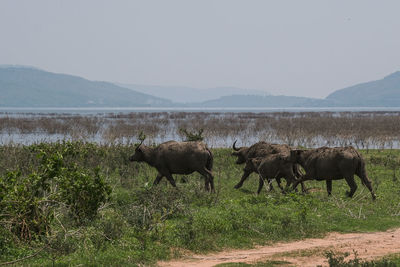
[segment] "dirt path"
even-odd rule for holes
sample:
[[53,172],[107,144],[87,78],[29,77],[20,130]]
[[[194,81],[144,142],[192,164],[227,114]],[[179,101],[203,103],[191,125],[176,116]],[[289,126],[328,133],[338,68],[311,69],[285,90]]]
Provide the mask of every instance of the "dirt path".
[[278,243],[268,246],[261,246],[254,249],[246,250],[235,250],[225,251],[213,254],[201,255],[194,255],[177,261],[159,262],[158,266],[169,267],[192,266],[204,267],[211,266],[223,263],[238,262],[253,263],[259,261],[265,260],[283,261],[290,262],[289,266],[316,266],[318,265],[327,266],[327,260],[325,256],[325,251],[332,250],[336,252],[349,252],[354,257],[353,250],[357,251],[359,258],[366,260],[376,259],[389,254],[400,253],[400,228],[384,232],[362,233],[354,233],[346,234],[332,233],[321,239],[308,239],[287,243]]

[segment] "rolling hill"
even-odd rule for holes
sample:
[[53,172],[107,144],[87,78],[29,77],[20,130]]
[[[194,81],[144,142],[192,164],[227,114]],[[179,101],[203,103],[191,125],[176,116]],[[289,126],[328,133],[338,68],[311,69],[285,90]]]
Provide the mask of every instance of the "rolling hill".
[[332,106],[331,101],[322,99],[310,98],[304,97],[286,96],[264,95],[266,96],[256,95],[232,95],[228,96],[224,96],[217,99],[194,104],[194,105],[208,107],[239,107],[243,108],[248,107],[262,108],[266,108],[271,107],[271,108],[292,107],[325,107]]
[[278,108],[283,107],[400,107],[400,70],[380,80],[363,83],[335,91],[324,99],[302,97],[269,95],[261,91],[249,90],[231,87],[227,87],[208,89],[200,89],[181,87],[153,86],[143,85],[126,85],[97,81],[91,81],[77,76],[48,72],[32,67],[0,65],[0,107],[223,107],[239,107],[243,108],[248,107]]
[[224,96],[233,95],[269,95],[266,92],[258,90],[238,88],[236,87],[221,87],[202,89],[194,88],[190,87],[176,86],[164,86],[146,85],[126,84],[122,84],[118,83],[116,84],[126,88],[134,89],[133,90],[152,95],[156,95],[163,98],[168,99],[176,103],[197,103],[217,99]]
[[171,101],[139,92],[124,88],[108,82],[92,81],[79,77],[70,75],[53,73],[30,67],[10,66],[1,66],[0,71],[0,106],[5,107],[141,107],[164,106],[172,106]]
[[327,96],[326,100],[332,101],[335,106],[347,106],[370,107],[400,107],[400,70],[394,73],[387,76],[380,80],[373,81],[359,84],[336,91]]
[[335,91],[324,99],[301,97],[267,95],[263,96],[257,95],[238,95],[224,96],[214,100],[211,100],[200,103],[196,103],[196,105],[207,107],[400,107],[400,70],[387,76],[380,80],[363,83]]

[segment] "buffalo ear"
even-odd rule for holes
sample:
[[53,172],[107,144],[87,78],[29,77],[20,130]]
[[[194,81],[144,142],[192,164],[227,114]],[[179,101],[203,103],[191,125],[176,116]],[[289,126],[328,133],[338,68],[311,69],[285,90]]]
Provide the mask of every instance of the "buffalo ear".
[[231,155],[235,156],[239,156],[240,153],[236,151],[234,151],[234,153],[233,151]]

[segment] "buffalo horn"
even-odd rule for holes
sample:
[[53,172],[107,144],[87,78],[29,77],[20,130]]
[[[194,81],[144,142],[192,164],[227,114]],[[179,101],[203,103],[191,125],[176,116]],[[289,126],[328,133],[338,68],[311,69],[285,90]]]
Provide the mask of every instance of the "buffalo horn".
[[237,141],[236,139],[233,144],[232,148],[236,151],[240,150],[240,149],[235,147],[235,145]]

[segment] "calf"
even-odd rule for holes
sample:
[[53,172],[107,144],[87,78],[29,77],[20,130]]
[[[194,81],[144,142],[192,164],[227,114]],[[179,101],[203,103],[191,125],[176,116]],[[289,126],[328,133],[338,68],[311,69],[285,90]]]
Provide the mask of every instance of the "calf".
[[285,192],[290,186],[293,183],[297,180],[294,173],[293,163],[290,158],[283,154],[272,154],[265,157],[261,158],[260,157],[249,159],[249,164],[253,165],[253,167],[259,175],[259,185],[257,193],[259,194],[264,184],[264,181],[266,178],[269,184],[275,179],[285,178],[287,182]]
[[[234,188],[237,189],[241,187],[250,174],[257,171],[253,164],[249,162],[250,159],[260,157],[260,158],[265,157],[272,154],[282,154],[289,158],[291,149],[288,145],[280,144],[272,144],[262,141],[256,143],[249,147],[242,147],[238,148],[235,146],[236,142],[235,140],[232,147],[234,151],[232,154],[233,156],[237,157],[236,164],[241,164],[246,163],[243,174],[239,182],[235,186]],[[296,176],[300,176],[301,172],[298,164],[293,164],[293,171]],[[280,178],[276,178],[276,180],[280,189],[283,190],[283,189],[280,183]],[[303,183],[301,183],[302,191],[305,193],[306,189]],[[270,189],[273,189],[272,185],[270,185]]]

